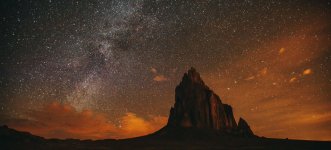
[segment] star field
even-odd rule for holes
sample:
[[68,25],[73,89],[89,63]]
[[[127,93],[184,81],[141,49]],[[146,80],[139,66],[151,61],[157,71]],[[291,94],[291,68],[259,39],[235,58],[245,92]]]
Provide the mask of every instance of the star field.
[[[0,85],[0,124],[6,124],[17,129],[26,130],[43,136],[63,138],[69,137],[82,138],[119,138],[137,136],[155,130],[165,124],[170,108],[174,102],[174,90],[184,74],[192,65],[199,71],[203,79],[221,98],[223,102],[231,104],[234,108],[235,116],[244,116],[258,135],[271,137],[325,140],[331,140],[331,103],[330,99],[331,81],[330,69],[331,45],[330,1],[250,1],[211,0],[205,1],[170,1],[164,0],[148,1],[142,0],[134,1],[112,0],[82,1],[52,0],[40,2],[16,0],[17,1],[1,1],[1,26]],[[86,131],[90,122],[101,122],[106,125],[101,127],[106,134],[96,134],[92,131],[83,134],[69,131],[60,123],[50,121],[39,115],[43,113],[60,120],[62,113],[70,118],[81,118],[81,124],[86,123]],[[48,121],[48,127],[43,127],[43,132],[34,127]],[[133,135],[128,124],[136,124]],[[49,134],[55,130],[63,130],[63,134]],[[66,124],[71,121],[63,120]]]

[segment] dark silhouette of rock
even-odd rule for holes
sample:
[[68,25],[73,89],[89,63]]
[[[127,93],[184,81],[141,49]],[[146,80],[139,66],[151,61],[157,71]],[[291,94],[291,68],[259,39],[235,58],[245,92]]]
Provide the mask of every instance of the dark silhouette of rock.
[[[225,131],[231,133],[247,133],[252,130],[250,130],[248,125],[241,131],[243,132],[238,132],[237,124],[235,120],[231,106],[227,104],[223,104],[220,98],[207,86],[205,84],[201,78],[199,73],[192,67],[188,72],[184,74],[182,80],[175,90],[175,102],[174,107],[171,108],[168,122],[168,126],[173,127],[195,128],[202,129],[212,129],[218,131]],[[250,135],[254,135],[251,131]]]
[[33,142],[34,141],[39,141],[37,142],[44,140],[44,138],[37,136],[35,136],[31,134],[28,132],[20,132],[10,128],[9,129],[7,125],[2,125],[4,126],[0,126],[0,141],[12,140],[16,140],[25,139],[25,141]]
[[248,124],[244,119],[240,118],[238,124],[238,130],[241,135],[249,137],[249,136],[253,136],[254,135]]

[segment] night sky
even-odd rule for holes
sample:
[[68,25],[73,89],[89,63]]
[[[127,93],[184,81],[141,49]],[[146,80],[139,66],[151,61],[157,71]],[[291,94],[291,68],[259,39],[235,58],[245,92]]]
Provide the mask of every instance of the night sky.
[[51,0],[46,1],[22,0],[1,0],[0,5],[1,32],[0,49],[0,125],[6,124],[13,128],[49,138],[77,138],[84,139],[125,138],[147,134],[157,130],[166,124],[170,108],[174,103],[175,88],[186,71],[192,66],[196,68],[207,85],[221,97],[223,103],[233,105],[235,118],[244,117],[257,135],[268,137],[323,140],[331,140],[331,2],[320,0],[300,0],[285,1],[245,0],[241,1],[229,0],[205,1],[201,0],[195,1],[188,0],[168,1],[163,0],[151,1],[99,0],[91,1]]

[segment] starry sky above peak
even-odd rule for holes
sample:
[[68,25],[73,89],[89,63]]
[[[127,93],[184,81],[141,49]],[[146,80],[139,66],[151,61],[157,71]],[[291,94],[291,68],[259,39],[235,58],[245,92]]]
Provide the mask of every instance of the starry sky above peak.
[[[5,1],[0,2],[1,31],[0,80],[0,124],[7,124],[11,127],[32,132],[42,136],[64,138],[70,137],[81,138],[123,138],[145,134],[156,130],[164,125],[170,109],[174,102],[174,90],[185,72],[192,66],[196,68],[207,85],[219,95],[224,103],[230,103],[233,107],[236,118],[243,116],[258,135],[269,137],[326,140],[330,140],[330,127],[331,103],[330,99],[331,79],[330,65],[331,47],[330,1],[325,0],[313,1],[282,1],[278,0],[266,1],[235,1],[225,0],[191,1],[162,0],[150,1],[141,0],[137,1],[120,0],[74,1],[61,0],[53,1]],[[74,121],[87,124],[81,128],[89,131],[84,133],[74,130],[68,130],[64,124],[48,121],[46,117],[39,114],[48,114],[66,123]],[[102,122],[99,127],[106,135],[89,129],[96,121]],[[61,120],[61,114],[71,116],[71,120]],[[43,122],[48,122],[47,126],[41,126]],[[133,128],[130,124],[136,124],[138,128]],[[56,130],[62,132],[58,134],[52,132]],[[79,124],[73,123],[74,128]]]

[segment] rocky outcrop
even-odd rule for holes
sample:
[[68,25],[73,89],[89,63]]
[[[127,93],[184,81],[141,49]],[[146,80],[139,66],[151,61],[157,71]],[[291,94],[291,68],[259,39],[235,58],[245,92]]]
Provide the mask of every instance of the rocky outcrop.
[[240,118],[238,123],[238,127],[237,129],[240,135],[247,136],[252,136],[254,135],[248,124],[244,119]]
[[[199,73],[192,67],[187,73],[185,73],[180,84],[176,87],[175,94],[175,102],[174,107],[171,108],[167,127],[168,126],[175,127],[193,128],[204,129],[211,129],[219,131],[224,131],[229,132],[238,133],[238,126],[235,120],[233,113],[232,107],[227,104],[223,104],[219,96],[217,95],[207,86],[205,84],[201,78]],[[241,125],[241,131],[246,134],[250,131],[248,124],[244,121]]]

